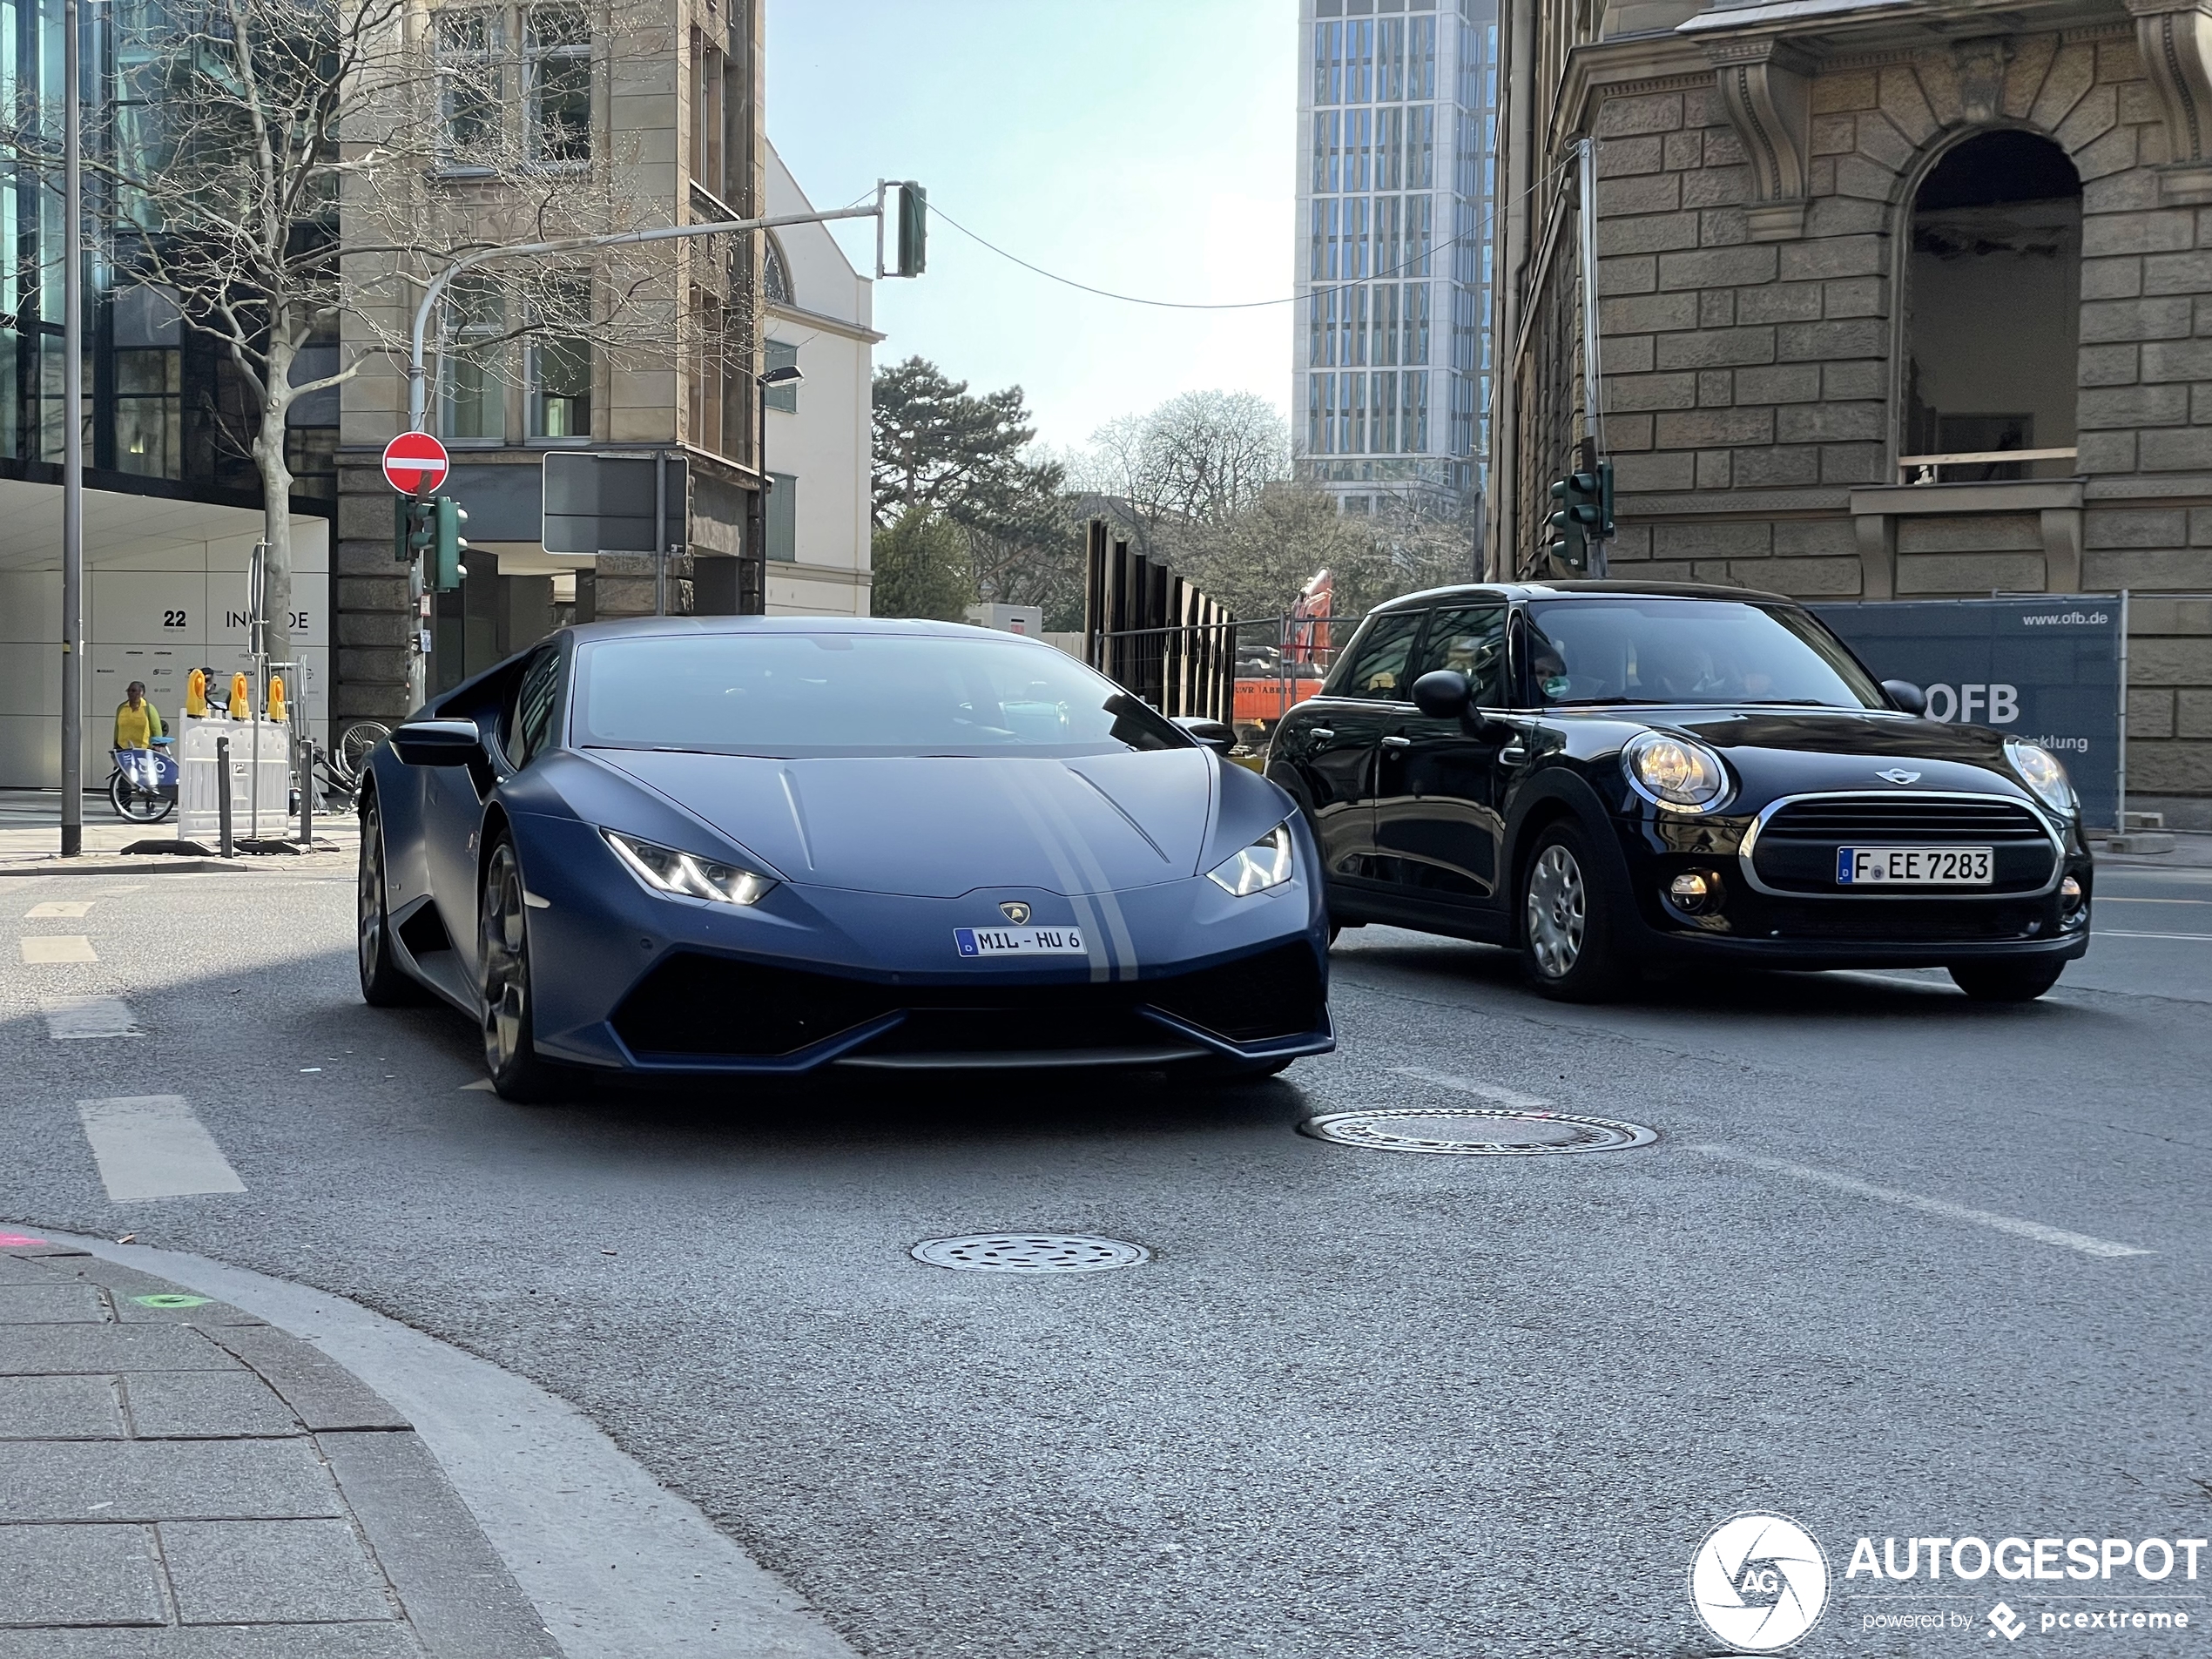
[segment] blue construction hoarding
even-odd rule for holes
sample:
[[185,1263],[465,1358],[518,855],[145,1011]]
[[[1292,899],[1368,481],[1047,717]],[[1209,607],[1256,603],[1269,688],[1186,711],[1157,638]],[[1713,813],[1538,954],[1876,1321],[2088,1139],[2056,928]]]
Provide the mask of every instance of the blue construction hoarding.
[[1926,691],[1932,719],[1988,725],[2045,747],[2063,763],[2082,801],[2085,820],[2092,827],[2116,827],[2124,780],[2124,611],[2117,596],[2064,596],[1819,604],[1811,607],[1879,678],[1909,680]]

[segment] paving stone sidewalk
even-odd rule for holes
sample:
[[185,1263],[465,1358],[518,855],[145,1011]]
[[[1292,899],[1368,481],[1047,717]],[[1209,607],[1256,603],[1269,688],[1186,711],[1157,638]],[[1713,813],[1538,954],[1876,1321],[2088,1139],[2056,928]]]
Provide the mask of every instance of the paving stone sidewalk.
[[0,1224],[0,1659],[560,1659],[560,1652],[423,1443],[388,1403],[311,1345],[181,1287]]

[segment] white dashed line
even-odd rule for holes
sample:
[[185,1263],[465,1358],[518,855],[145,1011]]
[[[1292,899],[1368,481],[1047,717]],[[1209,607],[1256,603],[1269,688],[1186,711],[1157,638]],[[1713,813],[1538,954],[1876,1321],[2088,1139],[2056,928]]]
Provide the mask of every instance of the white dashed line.
[[2212,934],[2137,931],[2099,928],[2093,931],[2093,937],[2114,937],[2140,939],[2158,939],[2199,941],[2212,941]]
[[1950,1219],[1966,1222],[2044,1244],[2069,1248],[2091,1256],[2109,1258],[2152,1255],[2155,1252],[2026,1220],[1870,1184],[1849,1176],[1708,1143],[1685,1149],[1693,1152],[1784,1175],[1843,1192]]
[[92,907],[93,900],[69,901],[51,900],[37,904],[26,913],[27,919],[79,918],[85,916]]
[[110,1200],[119,1203],[198,1194],[242,1192],[246,1189],[182,1096],[160,1095],[80,1101],[78,1107]]
[[1390,1069],[1396,1074],[1490,1101],[1496,1105],[1518,1109],[1548,1109],[1554,1104],[1551,1101],[1460,1076],[1415,1067],[1397,1067]]
[[50,1039],[63,1040],[141,1035],[129,1007],[118,999],[84,996],[42,999],[40,1006],[48,1027]]
[[88,938],[84,936],[52,935],[27,935],[19,940],[21,960],[24,964],[51,964],[90,963],[98,960]]

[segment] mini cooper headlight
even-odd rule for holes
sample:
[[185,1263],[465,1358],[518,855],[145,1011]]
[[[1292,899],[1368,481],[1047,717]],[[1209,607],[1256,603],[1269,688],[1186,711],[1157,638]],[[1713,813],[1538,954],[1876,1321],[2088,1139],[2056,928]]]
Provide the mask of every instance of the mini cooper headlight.
[[1209,873],[1209,879],[1235,897],[1247,896],[1278,886],[1291,879],[1293,867],[1292,838],[1286,822],[1279,826]]
[[2045,804],[2059,813],[2070,815],[2076,810],[2077,801],[2062,764],[2040,746],[2015,738],[2007,738],[2003,752],[2016,773]]
[[1704,746],[1687,739],[1649,732],[1635,738],[1624,747],[1623,759],[1631,784],[1646,798],[1665,809],[1702,813],[1716,806],[1729,791],[1729,777],[1718,756]]
[[745,869],[669,848],[610,830],[601,832],[620,860],[648,887],[663,894],[740,906],[753,905],[777,885],[775,880]]

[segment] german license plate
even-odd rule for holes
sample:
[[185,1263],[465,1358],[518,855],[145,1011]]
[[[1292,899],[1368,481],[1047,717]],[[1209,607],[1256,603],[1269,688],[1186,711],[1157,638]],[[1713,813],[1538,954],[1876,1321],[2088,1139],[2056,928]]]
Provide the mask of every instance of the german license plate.
[[961,957],[977,957],[1008,954],[1083,955],[1088,953],[1079,931],[1070,928],[954,928],[955,947]]
[[1838,848],[1837,883],[1858,886],[1891,885],[1977,887],[1993,885],[1993,850],[1987,846],[1915,847],[1912,846],[1844,847]]

